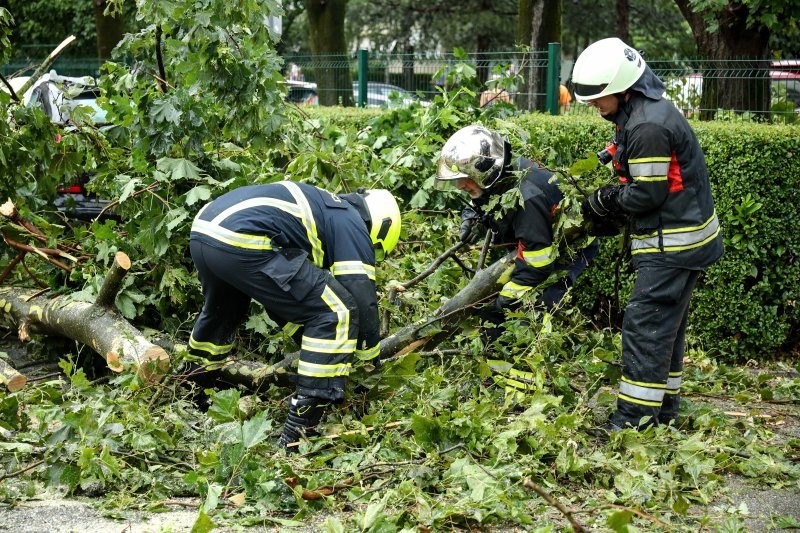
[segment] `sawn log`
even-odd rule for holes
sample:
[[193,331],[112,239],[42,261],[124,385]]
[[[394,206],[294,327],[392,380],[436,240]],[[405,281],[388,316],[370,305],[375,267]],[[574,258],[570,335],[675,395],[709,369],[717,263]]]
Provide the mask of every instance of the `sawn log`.
[[0,324],[16,328],[21,341],[28,341],[31,333],[64,336],[90,347],[105,359],[110,369],[117,373],[130,368],[150,382],[166,371],[169,363],[169,356],[164,349],[151,343],[113,307],[114,298],[119,289],[121,282],[131,265],[130,260],[126,254],[119,251],[99,293],[98,301],[94,303],[75,301],[68,294],[52,297],[35,290],[15,287],[0,287]]

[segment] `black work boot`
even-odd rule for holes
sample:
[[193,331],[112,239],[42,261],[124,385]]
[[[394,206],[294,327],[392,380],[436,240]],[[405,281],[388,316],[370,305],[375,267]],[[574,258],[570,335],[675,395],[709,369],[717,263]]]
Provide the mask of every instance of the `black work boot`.
[[287,454],[296,453],[298,450],[298,445],[300,438],[309,434],[314,427],[319,423],[329,402],[318,398],[297,394],[289,400],[289,413],[284,428],[283,432],[279,440],[279,446],[285,449]]

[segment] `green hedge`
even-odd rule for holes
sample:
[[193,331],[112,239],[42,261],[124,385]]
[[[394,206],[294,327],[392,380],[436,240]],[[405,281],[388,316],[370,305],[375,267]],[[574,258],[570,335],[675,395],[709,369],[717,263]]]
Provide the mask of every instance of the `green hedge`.
[[[694,122],[693,127],[705,152],[719,217],[722,222],[726,249],[724,257],[701,277],[692,301],[690,336],[710,352],[736,359],[767,358],[794,349],[800,335],[800,312],[796,304],[800,296],[800,168],[800,127],[723,122],[707,123]],[[574,161],[600,149],[613,134],[613,125],[601,119],[585,117],[556,117],[534,114],[511,118],[523,130],[529,132],[532,151],[549,164],[568,166]],[[576,291],[579,303],[584,309],[593,311],[599,320],[616,314],[608,308],[615,299],[615,265],[619,239],[603,239],[600,257],[581,279]],[[323,121],[362,128],[376,118],[375,112],[340,108],[312,113]],[[624,308],[632,285],[633,273],[622,271],[619,305]]]
[[[723,226],[726,254],[701,277],[692,301],[690,330],[708,351],[741,359],[774,357],[778,353],[795,349],[800,331],[800,310],[797,305],[800,289],[800,156],[800,131],[799,127],[726,122],[704,123],[694,122],[693,126],[705,154],[719,217]],[[576,158],[602,146],[612,133],[612,126],[603,120],[581,119],[532,115],[521,118],[518,123],[533,133],[532,140],[563,147],[566,138]],[[604,239],[601,256],[582,279],[577,289],[580,302],[596,311],[599,318],[615,314],[609,303],[614,301],[615,260],[619,246],[619,239]],[[620,303],[625,306],[632,284],[633,274],[622,272]]]

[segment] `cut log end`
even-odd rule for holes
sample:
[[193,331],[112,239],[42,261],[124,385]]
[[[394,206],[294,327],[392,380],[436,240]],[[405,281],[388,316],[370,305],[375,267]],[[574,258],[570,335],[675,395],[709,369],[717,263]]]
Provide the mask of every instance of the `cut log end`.
[[156,383],[168,372],[170,364],[170,359],[168,354],[163,348],[154,345],[146,350],[142,357],[140,366],[137,370],[137,374],[147,383]]
[[128,255],[121,251],[118,251],[115,255],[115,261],[117,265],[125,270],[130,270],[131,266],[131,261]]
[[23,389],[27,382],[27,378],[23,375],[19,374],[9,379],[7,384],[7,388],[9,392],[16,392]]
[[108,352],[105,356],[106,361],[109,368],[113,371],[118,373],[123,371],[124,367],[117,352]]
[[0,206],[0,215],[10,218],[12,218],[16,212],[16,208],[14,204],[10,198]]

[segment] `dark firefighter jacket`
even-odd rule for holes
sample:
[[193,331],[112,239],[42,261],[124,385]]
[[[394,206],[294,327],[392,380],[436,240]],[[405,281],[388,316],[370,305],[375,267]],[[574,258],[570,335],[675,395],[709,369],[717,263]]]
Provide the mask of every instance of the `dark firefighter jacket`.
[[673,104],[661,97],[646,96],[634,86],[629,100],[623,104],[613,120],[617,125],[618,148],[613,158],[619,163],[618,171],[627,183],[621,189],[617,199],[622,210],[631,216],[631,252],[635,265],[679,267],[696,270],[704,269],[719,258],[723,252],[722,238],[708,177],[708,172],[702,150],[694,133],[687,121]]
[[[375,258],[373,246],[365,223],[355,208],[334,194],[310,185],[288,181],[282,181],[277,183],[240,187],[221,196],[200,210],[193,224],[190,238],[238,254],[267,254],[272,256],[264,270],[283,290],[302,290],[303,284],[290,283],[306,259],[319,268],[330,270],[335,277],[353,296],[359,309],[359,336],[356,351],[361,358],[368,359],[378,354],[379,322],[375,278]],[[306,294],[297,294],[299,300]]]
[[[556,251],[553,246],[553,222],[555,210],[563,196],[556,183],[550,183],[553,174],[536,166],[529,160],[520,157],[514,164],[515,170],[528,170],[518,186],[524,202],[523,207],[506,212],[500,220],[494,219],[492,214],[484,214],[484,222],[495,231],[494,242],[501,243],[517,242],[518,252],[510,281],[505,284],[500,294],[507,298],[517,299],[547,279],[550,274],[556,267]],[[508,178],[501,178],[501,183],[506,183],[505,187],[498,185],[489,189],[488,193],[472,202],[482,213],[492,196],[503,193],[509,189]]]

